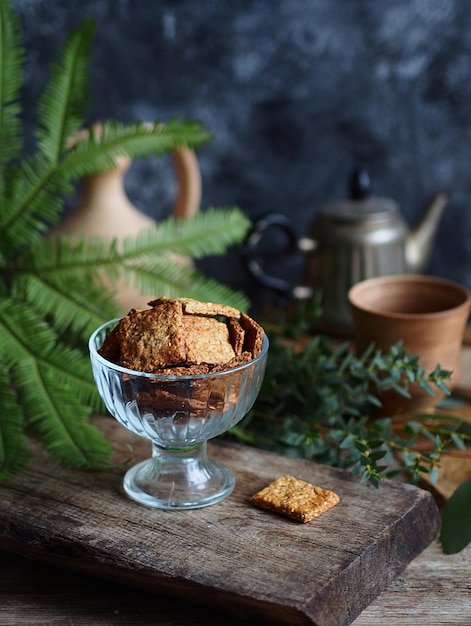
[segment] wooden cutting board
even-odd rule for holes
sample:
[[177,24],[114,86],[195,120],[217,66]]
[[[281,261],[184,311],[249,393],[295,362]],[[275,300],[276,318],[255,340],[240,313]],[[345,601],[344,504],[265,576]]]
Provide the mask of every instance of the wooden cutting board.
[[[436,505],[430,493],[408,485],[388,481],[379,490],[360,483],[347,472],[222,441],[209,445],[210,456],[229,465],[236,477],[236,488],[228,499],[210,507],[188,511],[162,511],[145,508],[127,499],[121,491],[122,468],[100,473],[89,473],[59,468],[39,450],[25,471],[7,483],[0,484],[0,549],[175,596],[182,601],[195,602],[254,621],[285,624],[347,625],[437,536],[440,522]],[[310,523],[302,524],[253,507],[247,502],[251,495],[277,477],[286,473],[333,490],[340,496],[340,504]],[[102,418],[96,421],[115,445],[118,461],[130,458],[128,443],[133,445],[132,462],[147,457],[150,451],[148,442],[132,435],[110,418]]]

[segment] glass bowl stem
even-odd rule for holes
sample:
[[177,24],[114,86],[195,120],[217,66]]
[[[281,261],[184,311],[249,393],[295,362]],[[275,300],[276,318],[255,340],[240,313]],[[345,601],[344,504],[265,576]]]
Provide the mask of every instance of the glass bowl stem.
[[188,447],[172,448],[164,448],[153,442],[152,447],[152,457],[138,464],[129,470],[125,475],[123,483],[124,489],[128,496],[141,504],[155,508],[174,509],[186,509],[197,508],[217,503],[227,497],[233,491],[235,480],[231,471],[226,467],[207,458],[207,441],[197,444]]

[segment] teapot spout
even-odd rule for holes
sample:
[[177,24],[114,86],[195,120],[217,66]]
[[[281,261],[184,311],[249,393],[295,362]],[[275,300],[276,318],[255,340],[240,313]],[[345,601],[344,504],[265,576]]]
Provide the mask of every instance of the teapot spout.
[[442,214],[450,195],[445,191],[439,191],[433,197],[419,222],[411,231],[406,238],[405,255],[406,265],[408,272],[415,273],[421,273],[425,268],[429,259]]

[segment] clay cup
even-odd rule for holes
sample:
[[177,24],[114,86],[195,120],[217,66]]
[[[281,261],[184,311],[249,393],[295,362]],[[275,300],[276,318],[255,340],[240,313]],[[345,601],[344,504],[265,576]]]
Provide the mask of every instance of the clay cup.
[[[449,389],[460,380],[461,352],[463,335],[471,308],[471,294],[463,285],[441,278],[417,275],[400,275],[374,278],[361,281],[351,288],[348,295],[354,321],[356,350],[359,355],[373,342],[379,350],[386,351],[400,340],[411,354],[417,355],[427,374],[431,373],[438,363],[444,370],[452,370],[452,380],[446,382]],[[433,397],[414,384],[409,390],[412,396],[410,401],[394,392],[382,394],[380,398],[383,405],[383,413],[388,415],[400,413],[425,412],[432,410],[445,395],[437,389]]]

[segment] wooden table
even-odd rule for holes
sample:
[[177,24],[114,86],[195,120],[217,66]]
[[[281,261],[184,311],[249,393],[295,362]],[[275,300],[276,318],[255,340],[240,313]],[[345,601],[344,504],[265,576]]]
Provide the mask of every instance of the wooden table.
[[[235,626],[248,623],[170,598],[81,574],[56,568],[15,555],[2,553],[0,557],[0,626],[60,625],[117,626],[126,624],[178,626],[219,625]],[[471,545],[457,555],[444,555],[438,542],[433,542],[368,606],[354,622],[354,626],[377,626],[381,624],[389,626],[471,625]],[[459,474],[460,480],[471,473],[471,465],[457,467],[455,459],[448,468],[445,463],[443,469],[445,490],[451,488],[446,474]],[[471,379],[471,349],[466,356],[465,378]]]

